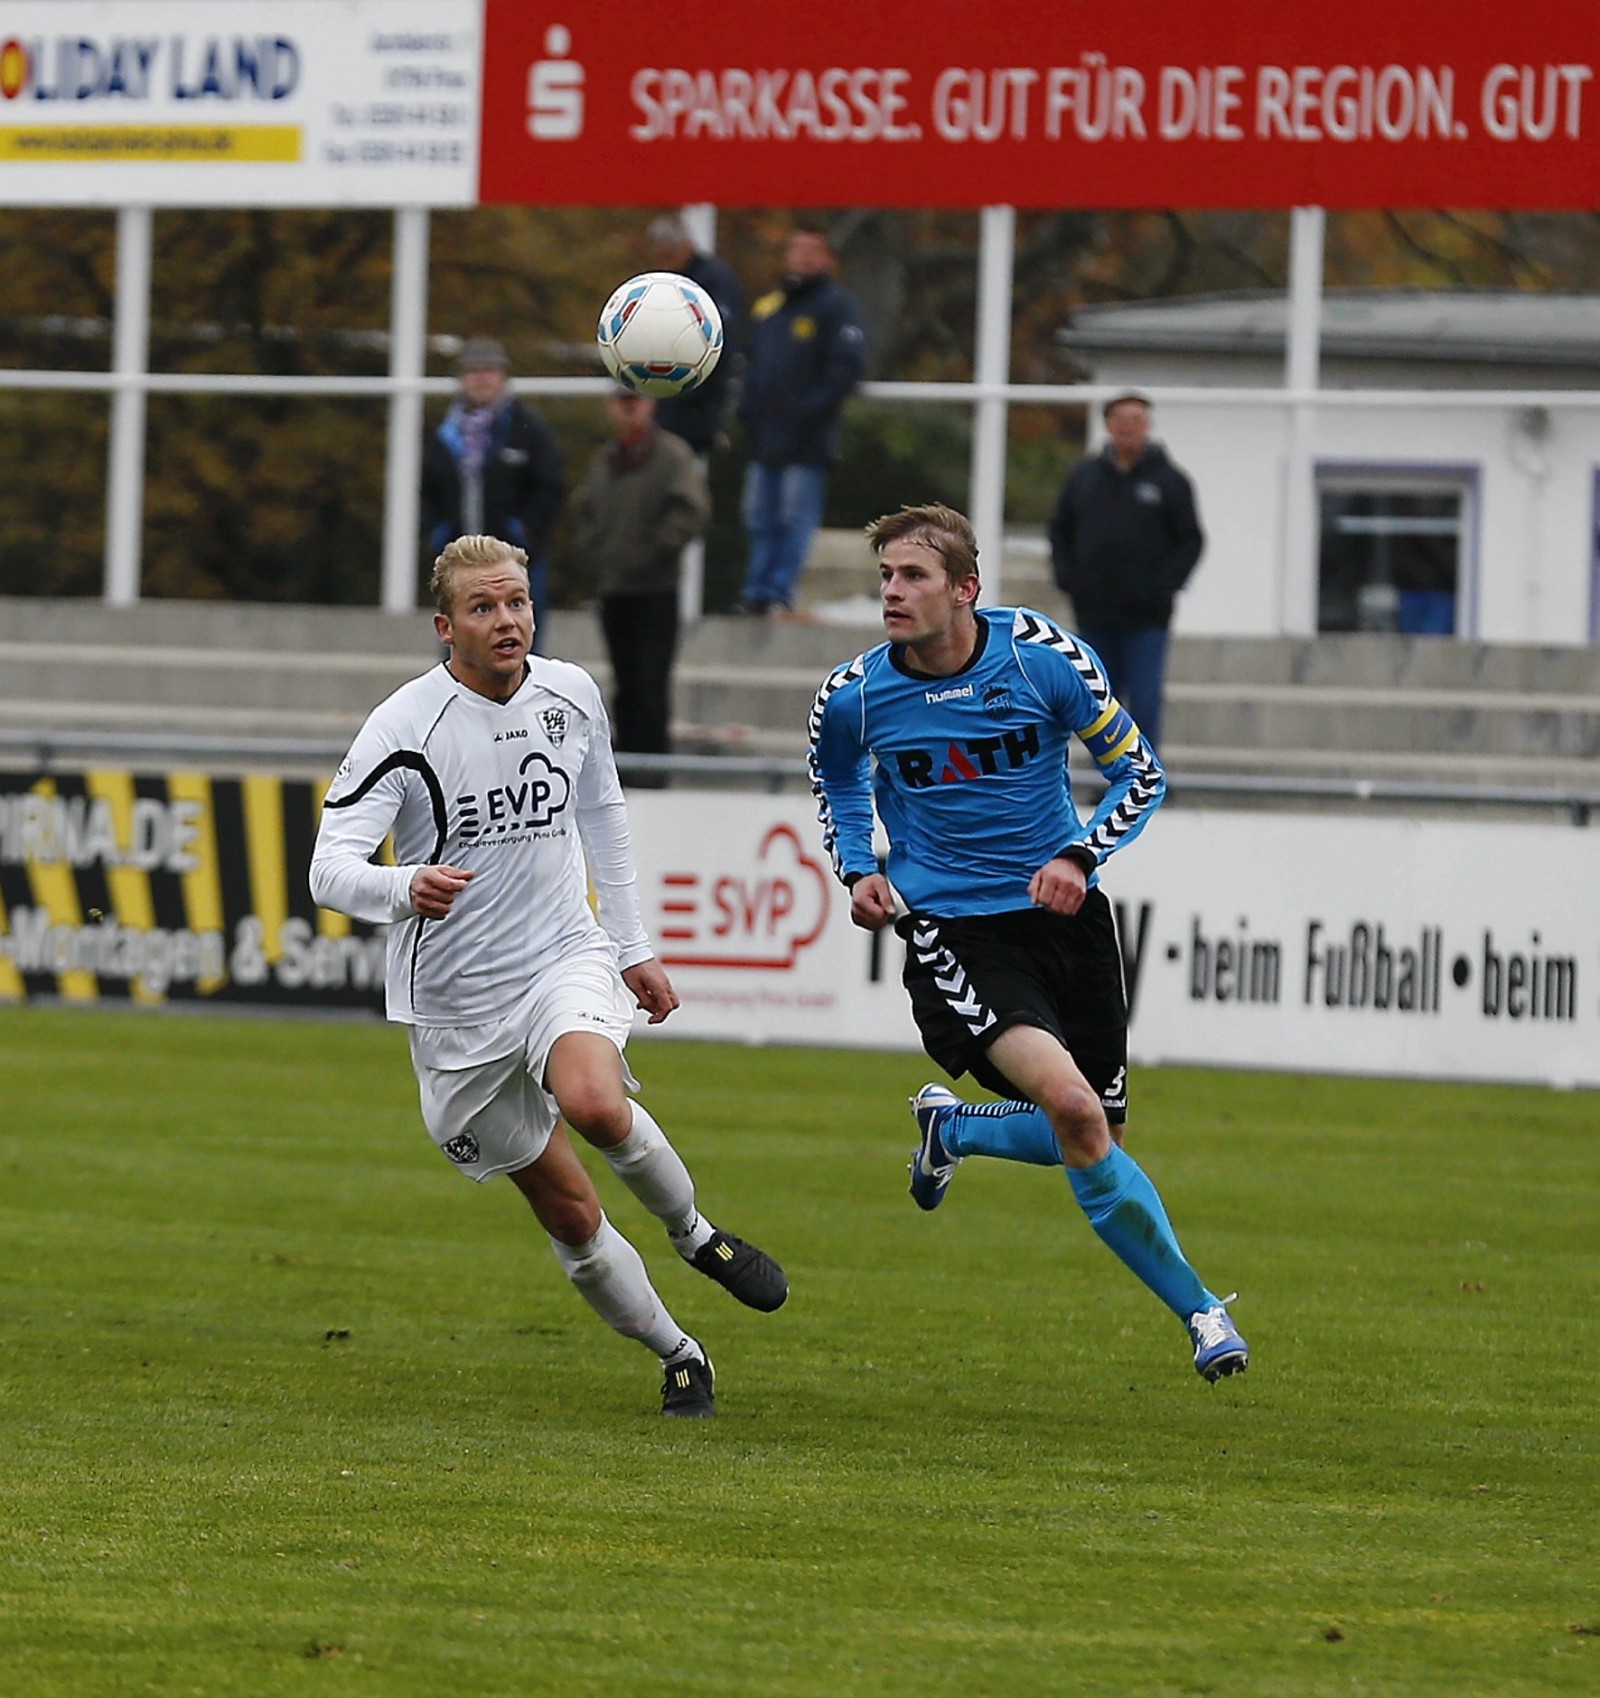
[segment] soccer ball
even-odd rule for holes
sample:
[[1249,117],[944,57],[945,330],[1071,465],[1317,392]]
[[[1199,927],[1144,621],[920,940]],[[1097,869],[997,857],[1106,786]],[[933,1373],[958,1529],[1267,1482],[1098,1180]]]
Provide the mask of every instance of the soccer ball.
[[697,387],[715,368],[723,348],[723,325],[712,298],[690,279],[672,272],[649,272],[634,277],[617,287],[600,314],[597,337],[602,359],[609,373],[620,383],[640,393],[660,399],[680,394]]

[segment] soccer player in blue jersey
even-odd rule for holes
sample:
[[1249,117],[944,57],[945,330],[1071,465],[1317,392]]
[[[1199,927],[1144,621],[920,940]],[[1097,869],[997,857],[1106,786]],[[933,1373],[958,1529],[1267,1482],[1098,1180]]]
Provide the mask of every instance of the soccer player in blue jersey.
[[[1127,1013],[1114,917],[1097,880],[1100,866],[1141,831],[1165,792],[1165,775],[1136,725],[1115,699],[1095,653],[1044,615],[1022,608],[978,608],[977,538],[965,516],[939,504],[884,515],[865,532],[879,559],[885,642],[828,675],[811,710],[809,767],[833,869],[850,890],[852,921],[873,932],[891,923],[908,944],[904,979],[925,1049],[953,1078],[969,1072],[1003,1101],[967,1105],[942,1085],[928,1084],[912,1100],[920,1141],[911,1166],[911,1196],[926,1211],[939,1206],[960,1160],[972,1154],[1065,1168],[1074,1196],[1100,1238],[1187,1326],[1198,1372],[1209,1381],[1245,1370],[1249,1351],[1224,1306],[1185,1259],[1153,1183],[1121,1145],[1126,1112]],[[1066,761],[1072,736],[1082,740],[1106,774],[1108,789],[1086,826],[1074,806]],[[886,877],[873,852],[874,802],[889,843]]]

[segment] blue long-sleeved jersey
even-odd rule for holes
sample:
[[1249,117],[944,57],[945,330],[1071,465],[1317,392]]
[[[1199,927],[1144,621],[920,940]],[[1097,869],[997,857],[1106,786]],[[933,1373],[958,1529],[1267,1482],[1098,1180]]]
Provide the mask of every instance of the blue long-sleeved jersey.
[[[1072,845],[1085,847],[1098,865],[1141,831],[1165,792],[1165,778],[1153,752],[1114,696],[1094,651],[1041,614],[1025,608],[976,609],[978,642],[970,662],[952,677],[932,678],[907,672],[897,646],[885,642],[831,673],[817,694],[810,717],[809,771],[835,873],[844,881],[879,870],[872,846],[874,802],[889,839],[888,877],[912,910],[945,918],[1030,908],[1028,885],[1037,869]],[[1109,786],[1089,823],[1081,821],[1072,797],[1066,757],[1073,735],[1081,739],[1106,774]]]

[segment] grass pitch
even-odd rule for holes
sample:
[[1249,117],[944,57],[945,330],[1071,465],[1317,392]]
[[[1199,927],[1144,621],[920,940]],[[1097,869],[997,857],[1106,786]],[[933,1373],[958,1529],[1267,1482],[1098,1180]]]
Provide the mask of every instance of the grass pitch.
[[778,1316],[751,1315],[677,1261],[651,1220],[600,1170],[608,1210],[645,1253],[665,1298],[719,1363],[718,1421],[663,1423],[653,1358],[603,1329],[569,1288],[510,1186],[473,1187],[452,1174],[421,1133],[401,1034],[380,1026],[0,1010],[0,1691],[12,1698],[356,1693],[393,1698],[577,1693],[813,1698],[827,1694],[1590,1694],[1600,1688],[1596,1266],[1600,1121],[1593,1095],[1175,1071],[1136,1073],[1130,1145],[1156,1178],[1189,1252],[1214,1288],[1244,1292],[1234,1310],[1254,1349],[1251,1373],[1208,1388],[1193,1373],[1183,1332],[1092,1237],[1058,1173],[971,1162],[938,1215],[920,1216],[905,1196],[906,1097],[929,1073],[917,1057],[636,1043],[645,1097],[693,1165],[707,1212],[786,1262],[794,1295]]

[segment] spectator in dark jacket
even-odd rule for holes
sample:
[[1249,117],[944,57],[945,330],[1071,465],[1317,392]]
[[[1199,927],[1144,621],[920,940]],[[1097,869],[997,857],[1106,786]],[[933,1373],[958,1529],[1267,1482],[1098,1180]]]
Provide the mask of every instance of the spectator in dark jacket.
[[668,213],[653,220],[647,230],[654,267],[688,277],[710,295],[723,322],[725,352],[712,372],[700,385],[684,394],[658,401],[655,423],[684,440],[699,455],[708,456],[717,443],[723,428],[725,411],[744,334],[744,294],[734,271],[716,255],[696,249],[682,216]]
[[[655,424],[659,403],[620,386],[604,402],[612,439],[597,450],[575,494],[572,537],[574,566],[599,594],[601,623],[613,670],[614,747],[620,753],[670,753],[670,684],[679,628],[678,583],[684,547],[705,529],[710,507],[704,466],[684,441]],[[663,782],[659,775],[629,775],[632,786]]]
[[798,224],[787,242],[785,276],[779,289],[755,302],[738,413],[744,426],[749,460],[743,494],[743,516],[749,539],[749,557],[741,606],[752,613],[789,611],[813,535],[821,521],[829,466],[837,453],[840,412],[865,371],[866,341],[859,304],[834,278],[835,256],[826,232],[816,225]]
[[1111,398],[1103,410],[1108,440],[1102,452],[1082,460],[1068,473],[1059,494],[1049,530],[1055,582],[1072,599],[1077,629],[1100,656],[1115,692],[1151,744],[1159,748],[1166,662],[1174,600],[1199,561],[1204,542],[1191,481],[1150,439],[1151,407],[1147,397],[1131,392]]
[[541,625],[547,609],[550,533],[566,490],[562,456],[549,424],[512,394],[507,352],[497,340],[469,339],[462,347],[457,367],[461,393],[438,428],[424,443],[420,514],[424,550],[431,560],[452,538],[465,534],[491,535],[526,550],[532,599]]

